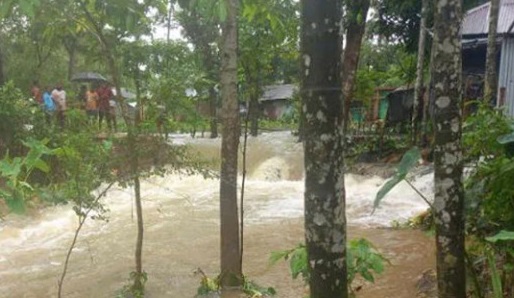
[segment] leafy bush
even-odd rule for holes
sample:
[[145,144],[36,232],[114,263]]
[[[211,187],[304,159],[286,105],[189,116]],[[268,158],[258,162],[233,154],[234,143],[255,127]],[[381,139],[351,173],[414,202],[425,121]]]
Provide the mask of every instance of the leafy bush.
[[[199,267],[195,272],[195,274],[201,277],[200,285],[197,291],[197,295],[194,297],[201,297],[206,296],[212,293],[219,293],[221,289],[220,280],[220,275],[213,278],[208,277]],[[258,285],[254,282],[249,280],[243,276],[243,282],[242,289],[243,293],[253,298],[268,297],[274,296],[276,293],[275,289],[271,287],[263,287]]]
[[29,134],[30,128],[32,124],[33,112],[34,104],[31,103],[23,98],[23,95],[20,90],[16,88],[12,82],[8,82],[0,88],[0,154],[4,155],[8,149],[13,156],[17,156],[22,150],[22,145],[21,140],[25,139]]
[[481,158],[487,158],[503,155],[503,146],[497,142],[498,137],[511,132],[509,120],[505,115],[501,109],[493,108],[483,103],[479,102],[478,105],[478,110],[474,114],[467,118],[463,125],[463,136],[462,140],[465,151],[465,157],[468,162],[476,162]]
[[[374,247],[372,243],[365,239],[361,238],[350,241],[347,252],[346,258],[347,264],[348,283],[353,293],[352,284],[358,275],[365,280],[374,283],[376,274],[381,274],[384,270],[384,263],[389,261],[379,253]],[[306,284],[310,280],[307,251],[305,245],[300,244],[296,247],[289,250],[273,252],[270,257],[270,262],[274,264],[282,259],[289,261],[290,270],[292,278],[297,279],[300,275]]]
[[17,157],[11,158],[8,153],[0,162],[0,177],[5,180],[5,187],[0,188],[0,196],[5,202],[10,211],[17,213],[23,213],[25,209],[26,201],[30,198],[35,195],[36,191],[33,185],[29,184],[29,180],[34,170],[37,169],[46,173],[50,172],[50,166],[41,158],[45,155],[51,155],[55,153],[45,145],[49,140],[37,141],[32,139],[23,143],[29,150],[27,154],[23,157]]

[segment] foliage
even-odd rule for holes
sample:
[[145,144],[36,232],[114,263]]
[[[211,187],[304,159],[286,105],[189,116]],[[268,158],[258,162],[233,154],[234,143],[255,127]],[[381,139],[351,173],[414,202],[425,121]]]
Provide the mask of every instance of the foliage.
[[383,185],[377,193],[374,203],[373,213],[380,204],[380,203],[387,193],[389,193],[396,185],[402,181],[406,180],[407,175],[411,169],[415,167],[421,157],[421,152],[416,146],[404,154],[401,161],[397,168],[396,174]]
[[[376,5],[378,12],[378,17],[374,26],[374,33],[382,36],[394,42],[399,42],[405,45],[408,52],[416,52],[418,44],[421,6],[422,2],[419,0],[377,0]],[[486,0],[464,0],[462,3],[464,10],[469,9],[486,2]],[[429,17],[427,27],[431,28],[433,23],[433,19]],[[427,15],[433,15],[433,3]]]
[[[215,278],[210,278],[204,273],[202,269],[199,268],[194,272],[201,277],[199,289],[198,287],[197,291],[197,295],[194,297],[202,297],[210,294],[211,293],[219,293],[221,289],[220,276],[216,276]],[[242,289],[243,293],[247,295],[247,297],[252,298],[270,297],[275,295],[276,293],[275,289],[271,287],[262,287],[244,277],[243,278],[243,282]]]
[[144,290],[144,286],[148,280],[148,275],[144,270],[140,276],[136,271],[132,271],[126,285],[122,288],[116,296],[116,298],[126,298],[130,297],[135,298],[142,298],[145,296],[143,291],[139,289],[135,289],[133,286],[135,279],[138,278],[140,279],[140,283],[143,287]]
[[92,192],[101,185],[102,182],[109,181],[113,179],[109,163],[112,146],[112,141],[96,142],[91,142],[92,137],[91,133],[84,132],[66,136],[61,139],[61,146],[55,150],[60,171],[59,175],[62,175],[62,179],[67,182],[62,184],[61,189],[62,195],[70,202],[74,203],[73,209],[79,218],[86,216],[85,210],[93,209],[94,213],[93,219],[106,219],[103,214],[107,211],[104,208],[102,203],[98,201]]
[[[384,270],[384,263],[388,263],[388,260],[381,255],[371,242],[363,238],[351,240],[349,244],[346,257],[348,274],[348,283],[351,285],[358,276],[369,282],[374,283],[376,275],[380,275]],[[272,265],[283,259],[288,261],[292,278],[297,279],[300,275],[303,281],[307,284],[310,278],[309,271],[307,252],[305,245],[301,244],[290,250],[272,252],[270,259]]]
[[15,87],[13,82],[9,82],[0,88],[0,117],[3,121],[0,121],[0,154],[4,154],[9,151],[13,154],[17,154],[22,153],[21,143],[20,141],[26,138],[30,133],[29,127],[33,118],[32,104],[27,100],[25,99],[20,90]]
[[496,140],[505,134],[511,132],[509,120],[504,114],[502,109],[496,109],[482,102],[472,102],[467,105],[478,105],[478,110],[467,118],[463,125],[463,147],[466,151],[465,156],[468,161],[476,163],[480,158],[488,159],[503,155],[503,145]]
[[499,241],[514,241],[514,233],[513,231],[509,231],[503,230],[501,231],[495,235],[490,237],[485,237],[486,241],[490,242],[495,243]]
[[10,210],[16,213],[24,213],[26,201],[31,197],[35,195],[36,191],[34,187],[28,182],[34,170],[39,170],[47,174],[50,170],[49,165],[44,161],[43,157],[56,153],[46,146],[49,140],[38,141],[32,139],[22,142],[29,150],[26,156],[10,158],[8,153],[0,162],[0,175],[5,181],[5,188],[0,188],[0,195],[5,201]]
[[496,232],[502,229],[514,229],[514,184],[514,160],[508,156],[508,142],[509,134],[513,131],[510,120],[499,110],[480,104],[477,112],[466,120],[464,127],[466,128],[463,138],[464,147],[468,149],[465,153],[467,161],[475,165],[465,182],[468,217],[467,225],[469,230],[480,235],[485,235]]

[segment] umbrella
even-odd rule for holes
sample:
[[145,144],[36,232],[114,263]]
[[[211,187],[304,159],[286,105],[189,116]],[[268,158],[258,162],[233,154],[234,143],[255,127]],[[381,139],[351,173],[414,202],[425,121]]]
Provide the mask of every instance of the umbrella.
[[83,73],[78,73],[72,76],[71,81],[78,82],[89,82],[100,81],[107,82],[107,79],[101,75],[97,73],[91,72],[81,72]]

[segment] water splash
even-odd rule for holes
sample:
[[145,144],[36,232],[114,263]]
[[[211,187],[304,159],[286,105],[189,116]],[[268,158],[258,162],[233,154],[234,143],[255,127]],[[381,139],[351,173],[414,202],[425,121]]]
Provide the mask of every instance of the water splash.
[[[288,219],[302,218],[304,212],[303,203],[304,184],[303,179],[303,148],[289,132],[268,133],[249,140],[248,153],[249,174],[245,194],[245,221],[248,226],[256,226]],[[218,238],[218,231],[203,226],[218,227],[219,218],[219,179],[205,179],[200,175],[187,176],[169,174],[162,177],[157,176],[144,179],[141,186],[147,237],[151,240],[145,246],[162,251],[160,242],[151,243],[153,237],[159,239],[166,233],[172,240],[174,231],[181,229],[181,235],[204,235],[188,242],[194,243],[201,241],[201,237]],[[37,218],[10,216],[0,225],[0,278],[11,276],[14,280],[20,274],[44,274],[45,270],[52,272],[61,260],[63,252],[71,240],[77,220],[69,205],[45,209]],[[394,219],[401,221],[427,209],[426,203],[406,184],[401,183],[385,197],[379,209],[371,216],[373,203],[376,193],[385,180],[379,177],[370,177],[348,174],[346,178],[347,204],[347,216],[349,225],[363,227],[388,227]],[[74,255],[85,260],[94,254],[94,246],[107,246],[109,262],[119,261],[123,264],[125,258],[130,258],[133,245],[133,228],[135,224],[133,213],[133,190],[113,187],[102,200],[109,210],[109,222],[87,220]],[[197,139],[181,136],[174,139],[215,156],[219,154],[220,140]],[[429,173],[415,178],[414,185],[429,198],[433,197],[433,174]],[[97,264],[94,268],[106,269]],[[199,250],[203,244],[197,243]],[[192,248],[183,247],[185,251]],[[204,228],[193,228],[198,225]]]

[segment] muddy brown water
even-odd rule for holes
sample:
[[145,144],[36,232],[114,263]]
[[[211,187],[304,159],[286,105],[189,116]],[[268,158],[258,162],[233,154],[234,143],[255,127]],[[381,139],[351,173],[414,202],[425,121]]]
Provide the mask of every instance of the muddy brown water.
[[[147,297],[194,297],[200,278],[193,273],[198,267],[209,275],[215,275],[219,269],[218,180],[194,176],[167,175],[145,179],[142,185],[145,218],[144,269],[148,274]],[[247,184],[245,208],[246,212],[244,271],[249,278],[264,286],[273,286],[278,292],[277,297],[294,298],[305,296],[305,288],[300,280],[293,281],[290,277],[287,264],[283,261],[271,267],[268,261],[271,251],[288,249],[303,241],[303,194],[301,145],[294,142],[294,138],[286,133],[271,133],[249,141],[249,179]],[[348,197],[349,238],[366,237],[391,261],[383,274],[377,277],[375,284],[363,283],[357,297],[416,297],[416,279],[427,269],[435,267],[433,240],[421,232],[409,230],[395,230],[387,228],[393,220],[403,220],[427,207],[405,184],[392,192],[374,216],[370,215],[374,195],[385,179],[380,178],[348,175],[346,180]],[[60,275],[66,251],[77,223],[70,205],[46,209],[31,217],[10,216],[0,224],[0,297],[56,297],[58,279]],[[134,249],[136,234],[136,225],[132,205],[133,198],[131,190],[116,188],[109,192],[104,201],[110,210],[109,222],[87,221],[71,258],[69,271],[64,286],[64,297],[115,297],[117,291],[127,283],[128,276],[134,267]],[[218,158],[219,140],[191,140],[176,136],[174,141],[188,143],[204,157]],[[422,176],[414,183],[429,196],[431,191],[431,176]]]

